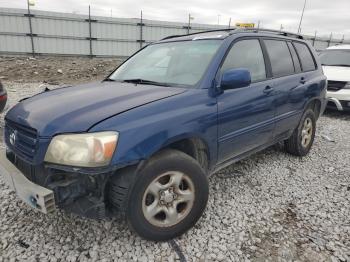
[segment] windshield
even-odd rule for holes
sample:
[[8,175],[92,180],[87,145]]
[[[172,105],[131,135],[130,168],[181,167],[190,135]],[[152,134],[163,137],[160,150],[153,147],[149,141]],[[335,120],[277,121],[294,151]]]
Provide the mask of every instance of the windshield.
[[211,60],[221,44],[221,40],[197,40],[193,41],[172,42],[150,45],[132,57],[122,65],[110,76],[110,80],[130,82],[147,83],[147,81],[162,83],[165,85],[184,86],[193,86],[198,83],[204,74]]
[[350,50],[326,50],[328,51],[323,51],[320,55],[320,57],[322,65],[329,66],[349,66],[350,68]]

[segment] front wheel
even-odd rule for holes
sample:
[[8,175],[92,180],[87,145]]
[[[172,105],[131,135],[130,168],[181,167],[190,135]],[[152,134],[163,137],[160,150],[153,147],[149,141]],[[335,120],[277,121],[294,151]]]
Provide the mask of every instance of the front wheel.
[[313,144],[315,136],[316,126],[316,119],[314,111],[311,109],[307,109],[304,113],[298,126],[294,131],[292,135],[289,139],[285,141],[285,147],[287,152],[294,155],[299,156],[304,156],[308,154]]
[[196,223],[203,213],[207,203],[208,197],[208,184],[207,177],[197,161],[182,152],[174,150],[166,150],[153,157],[143,169],[137,175],[134,186],[132,188],[128,200],[126,211],[128,221],[132,228],[142,237],[150,240],[163,241],[176,237],[182,234],[192,227]]

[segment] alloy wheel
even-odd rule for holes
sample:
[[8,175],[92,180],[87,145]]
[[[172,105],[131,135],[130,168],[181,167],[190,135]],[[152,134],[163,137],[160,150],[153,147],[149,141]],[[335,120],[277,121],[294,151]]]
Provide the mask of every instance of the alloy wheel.
[[142,207],[143,214],[147,221],[153,225],[159,227],[168,227],[176,225],[186,217],[192,209],[195,198],[195,189],[192,181],[188,176],[181,172],[175,171],[171,171],[162,174],[155,178],[146,189],[143,196]]
[[304,148],[308,147],[312,140],[313,130],[313,124],[311,119],[310,118],[306,118],[304,121],[304,122],[301,134],[301,143]]

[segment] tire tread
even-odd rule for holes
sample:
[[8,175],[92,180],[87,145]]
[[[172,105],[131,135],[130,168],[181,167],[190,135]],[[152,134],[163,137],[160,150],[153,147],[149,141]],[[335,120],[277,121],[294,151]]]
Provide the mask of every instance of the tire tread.
[[[315,114],[313,110],[309,108],[309,109],[306,110],[302,116],[297,128],[295,129],[293,133],[289,139],[285,140],[285,150],[289,153],[295,156],[299,156],[301,157],[307,155],[311,148],[313,143],[315,133],[316,125],[316,118]],[[314,128],[313,132],[314,132],[312,140],[310,146],[306,149],[302,148],[300,141],[300,129],[301,129],[305,119],[307,116],[311,117],[314,124]]]

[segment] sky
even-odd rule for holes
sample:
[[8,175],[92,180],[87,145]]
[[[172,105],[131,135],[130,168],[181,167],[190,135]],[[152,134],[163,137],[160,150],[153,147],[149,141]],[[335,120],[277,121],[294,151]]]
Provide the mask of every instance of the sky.
[[[287,31],[297,32],[304,0],[251,0],[247,1],[229,0],[216,0],[212,1],[196,0],[83,0],[35,0],[35,5],[32,9],[83,14],[88,14],[88,6],[91,5],[92,15],[120,17],[127,18],[135,18],[139,17],[141,9],[145,19],[150,19],[179,22],[187,22],[189,12],[194,19],[191,23],[200,23],[228,25],[230,17],[233,25],[237,22],[247,22],[257,24],[260,20],[260,25],[265,28],[275,29],[279,30],[282,24],[283,29]],[[342,38],[344,34],[346,40],[350,40],[350,0],[307,0],[306,8],[302,25],[302,33],[313,35],[317,30],[317,35],[322,36],[329,36],[332,31],[334,38]],[[26,8],[26,0],[0,0],[0,7],[21,8]]]

